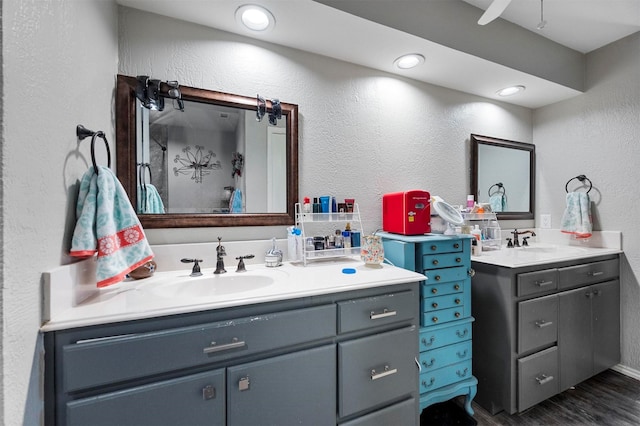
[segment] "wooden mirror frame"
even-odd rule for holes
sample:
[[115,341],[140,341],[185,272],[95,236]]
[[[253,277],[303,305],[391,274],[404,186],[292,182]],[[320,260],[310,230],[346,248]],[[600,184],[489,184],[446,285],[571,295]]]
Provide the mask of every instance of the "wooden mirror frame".
[[535,205],[535,145],[527,143],[519,142],[472,134],[471,135],[471,173],[470,177],[471,189],[471,194],[478,194],[478,178],[479,164],[478,145],[482,144],[526,151],[529,151],[529,165],[530,169],[529,178],[529,211],[517,212],[497,212],[496,215],[498,220],[509,220],[534,219]]
[[[220,227],[245,226],[267,226],[290,225],[295,223],[295,204],[298,199],[298,105],[281,102],[282,113],[286,118],[286,154],[287,158],[286,197],[286,213],[196,214],[138,214],[140,221],[144,228]],[[136,98],[135,91],[138,80],[134,77],[118,75],[117,80],[115,109],[116,115],[116,127],[117,175],[129,197],[133,206],[137,206],[136,137]],[[256,110],[256,98],[196,88],[181,85],[180,88],[183,99],[192,101],[209,103],[250,110]],[[267,101],[267,113],[271,102]]]

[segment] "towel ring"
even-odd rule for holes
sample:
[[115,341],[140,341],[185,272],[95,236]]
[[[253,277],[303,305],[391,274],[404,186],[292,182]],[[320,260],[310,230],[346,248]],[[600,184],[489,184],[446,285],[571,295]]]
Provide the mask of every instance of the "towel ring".
[[91,142],[91,152],[92,162],[94,169],[95,173],[98,174],[98,168],[95,157],[95,142],[98,137],[102,138],[105,144],[108,160],[108,167],[111,168],[111,157],[109,145],[104,132],[100,131],[94,132],[88,129],[81,125],[77,125],[76,134],[81,141],[90,136],[92,137]]
[[584,175],[579,175],[577,176],[572,178],[568,181],[567,182],[565,186],[565,190],[568,194],[568,186],[571,181],[575,179],[579,180],[580,182],[584,184],[585,181],[588,181],[589,185],[589,189],[585,192],[588,194],[591,191],[592,187],[592,182]]
[[492,194],[491,191],[493,187],[498,187],[496,191],[493,193],[498,193],[502,192],[503,195],[506,195],[506,190],[502,182],[500,182],[491,186],[488,190],[488,194],[491,198]]

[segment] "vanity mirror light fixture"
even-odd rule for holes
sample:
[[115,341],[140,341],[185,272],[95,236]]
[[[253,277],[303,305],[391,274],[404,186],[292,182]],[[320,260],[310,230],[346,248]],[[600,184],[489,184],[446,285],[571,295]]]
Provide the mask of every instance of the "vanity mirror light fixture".
[[[505,220],[514,219],[534,219],[535,193],[535,145],[531,144],[471,134],[471,173],[470,177],[471,191],[478,203],[496,203],[504,211],[496,212],[497,218]],[[506,200],[506,188],[510,190]]]
[[[267,116],[273,115],[277,125],[256,121],[256,98],[184,86],[180,86],[181,98],[184,103],[184,112],[169,108],[161,112],[148,109],[142,106],[136,95],[137,78],[118,74],[116,96],[116,126],[117,174],[133,205],[136,206],[141,188],[163,186],[157,190],[163,202],[165,212],[137,213],[144,228],[210,227],[227,226],[268,226],[291,225],[295,223],[295,204],[298,200],[298,105],[266,100],[264,107]],[[194,185],[182,176],[173,176],[173,160],[177,154],[184,158],[182,149],[187,146],[201,146],[203,155],[210,150],[216,153],[214,172],[207,176],[201,184]],[[229,188],[240,190],[236,195],[242,195],[242,207],[230,209]],[[162,81],[159,87],[159,98],[169,98],[169,91],[174,87]],[[193,172],[192,167],[182,171]],[[149,172],[153,169],[153,182]],[[196,161],[202,165],[208,161]]]

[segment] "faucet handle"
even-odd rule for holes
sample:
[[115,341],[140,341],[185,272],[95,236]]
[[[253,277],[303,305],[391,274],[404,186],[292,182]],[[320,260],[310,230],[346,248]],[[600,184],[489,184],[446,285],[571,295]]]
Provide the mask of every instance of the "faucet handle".
[[512,240],[512,238],[506,238],[507,242],[508,242],[507,244],[507,248],[513,248],[514,246]]
[[523,237],[522,246],[529,246],[528,242],[527,240],[531,237],[527,236],[525,237]]
[[251,259],[255,257],[253,254],[249,254],[249,255],[240,256],[236,257],[236,260],[239,260],[238,266],[237,267],[236,272],[246,272],[245,264],[244,263],[244,259]]
[[189,275],[193,277],[202,275],[199,264],[199,262],[203,262],[203,260],[201,259],[194,259],[185,258],[181,259],[182,264],[183,263],[194,263],[194,265],[192,269],[192,273]]

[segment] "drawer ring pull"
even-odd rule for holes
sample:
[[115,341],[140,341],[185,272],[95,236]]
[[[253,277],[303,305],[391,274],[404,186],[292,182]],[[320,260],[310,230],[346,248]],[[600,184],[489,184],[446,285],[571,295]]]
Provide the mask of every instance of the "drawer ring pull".
[[435,362],[435,359],[433,358],[431,358],[429,363],[428,363],[425,361],[422,362],[422,364],[425,368],[429,368],[433,366]]
[[233,349],[240,348],[246,346],[246,341],[240,341],[236,338],[233,338],[231,343],[219,345],[217,347],[216,342],[211,342],[211,346],[204,348],[203,351],[204,354],[209,354],[223,351]]
[[544,374],[542,374],[541,377],[536,377],[535,380],[537,381],[539,385],[543,385],[554,380],[554,377],[552,376],[547,376]]
[[375,369],[371,369],[371,374],[370,376],[372,381],[375,380],[391,375],[395,374],[399,371],[396,368],[392,369],[387,365],[385,365],[384,370],[383,372],[377,373]]
[[421,343],[425,346],[430,346],[434,343],[435,339],[435,336],[431,336],[428,342],[426,338],[422,338]]
[[370,312],[370,319],[373,320],[380,319],[397,315],[397,311],[389,311],[389,310],[385,308],[382,313],[377,314],[373,311]]
[[468,351],[466,348],[462,353],[458,351],[457,353],[456,351],[456,355],[460,358],[462,359],[466,357],[468,352]]
[[456,335],[460,338],[466,337],[466,336],[468,333],[468,329],[464,329],[463,333],[458,330],[456,331]]
[[547,327],[552,325],[553,323],[552,321],[538,320],[540,321],[536,321],[535,324],[538,328],[542,328]]
[[541,287],[542,287],[554,284],[553,283],[553,281],[536,281],[535,284],[536,286]]
[[435,378],[433,377],[432,376],[429,383],[427,383],[426,380],[421,381],[422,387],[427,388],[433,386],[435,382]]
[[468,372],[468,368],[464,368],[464,370],[462,372],[459,370],[456,371],[457,376],[461,378],[466,376]]

